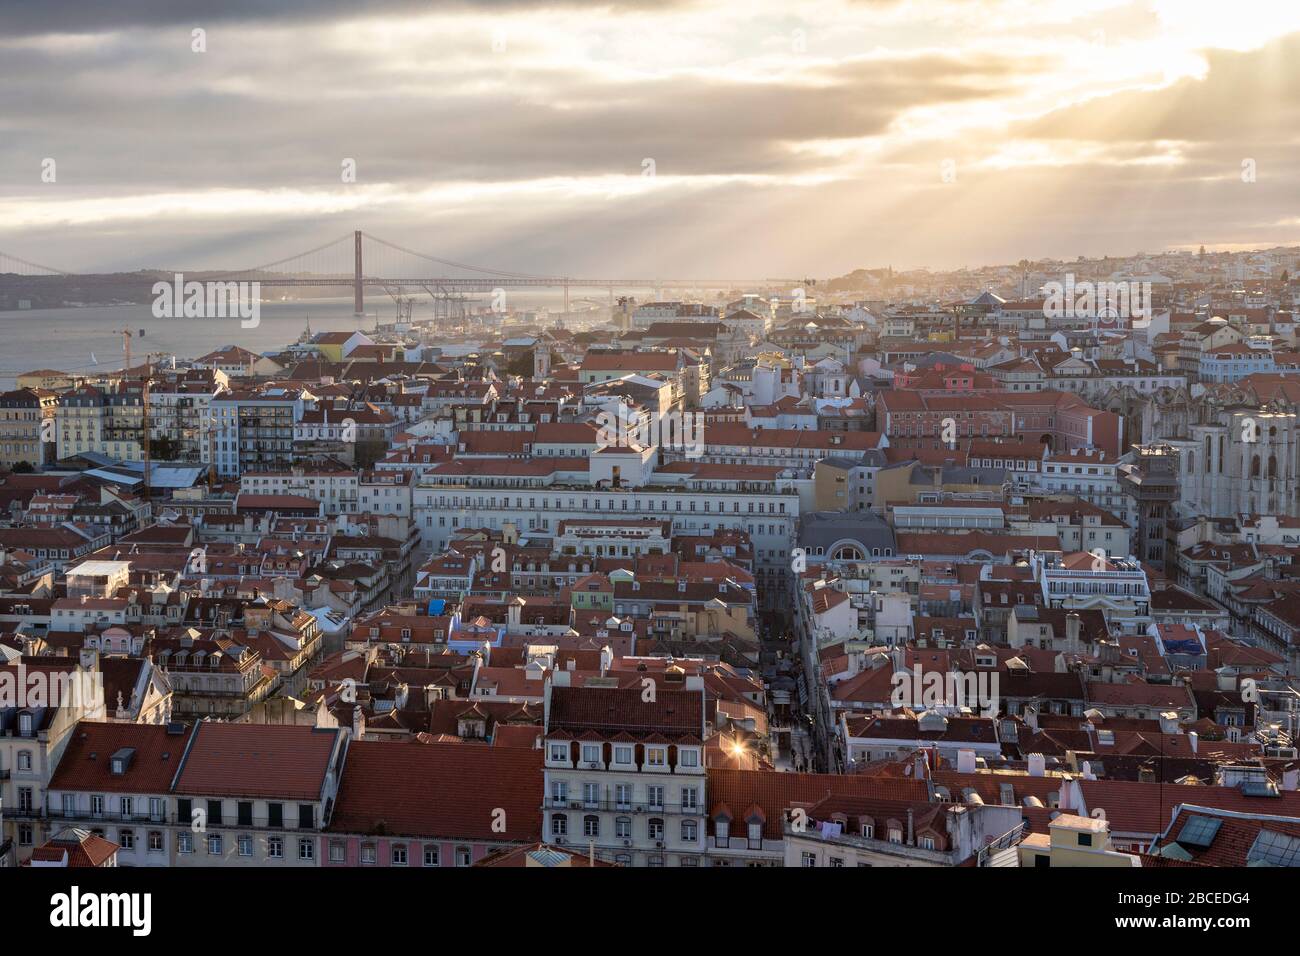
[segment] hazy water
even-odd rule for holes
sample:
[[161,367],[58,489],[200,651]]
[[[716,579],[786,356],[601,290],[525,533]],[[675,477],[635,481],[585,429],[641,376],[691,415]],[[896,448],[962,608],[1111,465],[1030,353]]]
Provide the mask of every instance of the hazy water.
[[[377,316],[387,324],[396,317],[392,300],[368,297],[366,318],[354,317],[351,297],[287,302],[262,302],[259,327],[243,329],[239,319],[154,318],[150,304],[0,312],[0,388],[12,388],[18,374],[42,368],[84,373],[121,368],[124,363],[122,328],[132,330],[132,364],[141,365],[147,352],[193,359],[226,345],[238,345],[258,353],[277,350],[297,341],[309,317],[312,331],[372,330]],[[515,308],[556,308],[561,297],[541,290],[524,298],[523,293],[511,303]],[[432,306],[426,301],[416,303],[413,319],[432,318]]]

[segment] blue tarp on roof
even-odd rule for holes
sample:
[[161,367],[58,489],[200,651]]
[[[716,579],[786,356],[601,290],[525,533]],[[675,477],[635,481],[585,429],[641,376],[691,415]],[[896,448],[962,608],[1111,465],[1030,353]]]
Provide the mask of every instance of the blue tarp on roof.
[[440,616],[444,614],[446,603],[445,599],[431,599],[428,604],[427,613],[431,616]]

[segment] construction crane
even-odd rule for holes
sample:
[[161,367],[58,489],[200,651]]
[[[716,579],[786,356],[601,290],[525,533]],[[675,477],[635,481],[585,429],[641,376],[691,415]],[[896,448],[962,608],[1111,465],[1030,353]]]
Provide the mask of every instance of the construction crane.
[[[151,444],[149,410],[149,388],[152,370],[152,362],[155,357],[160,358],[166,353],[152,352],[145,355],[145,368],[141,384],[141,411],[140,444],[142,455],[142,498],[146,506],[150,508],[151,492]],[[133,337],[144,334],[144,330],[121,329],[116,331],[122,335],[125,358],[125,364],[122,377],[123,386],[127,387],[132,370],[131,361],[132,352],[131,343]]]

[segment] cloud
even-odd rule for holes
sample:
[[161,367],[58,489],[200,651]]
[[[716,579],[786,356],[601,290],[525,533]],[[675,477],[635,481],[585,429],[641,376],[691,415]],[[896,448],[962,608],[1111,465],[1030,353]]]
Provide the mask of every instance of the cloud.
[[[1194,29],[1178,41],[1135,2],[852,3],[818,0],[794,12],[781,3],[469,3],[227,4],[216,18],[195,18],[198,3],[54,3],[0,8],[0,248],[31,259],[78,268],[237,265],[269,260],[359,227],[435,254],[529,272],[835,273],[870,264],[947,266],[1203,242],[1287,241],[1295,180],[1300,34],[1234,50],[1208,48]],[[207,53],[191,52],[189,29],[207,23]],[[1257,162],[1258,182],[1241,183],[1242,158]],[[43,159],[57,160],[57,183],[41,182]],[[356,183],[341,180],[343,160],[356,160]],[[948,184],[939,175],[948,160],[958,175]]]

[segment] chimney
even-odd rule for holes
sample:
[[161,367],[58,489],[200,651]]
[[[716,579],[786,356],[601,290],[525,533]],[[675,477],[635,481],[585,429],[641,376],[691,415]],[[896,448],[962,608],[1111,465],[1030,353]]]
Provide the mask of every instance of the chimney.
[[975,773],[977,769],[975,751],[970,749],[962,749],[957,752],[957,768],[959,773]]
[[1037,753],[1032,753],[1028,755],[1028,774],[1032,777],[1045,777],[1045,758],[1043,754]]
[[1290,791],[1300,790],[1300,768],[1293,768],[1284,771],[1282,777],[1282,789]]
[[1036,706],[1032,705],[1026,705],[1024,709],[1024,719],[1026,724],[1032,731],[1036,732],[1039,730],[1038,713]]
[[1067,648],[1070,653],[1078,653],[1079,647],[1081,628],[1081,617],[1074,611],[1070,611],[1066,617],[1066,630]]
[[365,732],[365,718],[361,707],[358,705],[353,708],[352,731],[353,739],[361,739]]
[[1196,731],[1191,731],[1187,734],[1189,742],[1190,748],[1193,755],[1198,754],[1198,735]]

